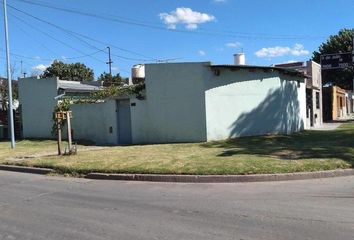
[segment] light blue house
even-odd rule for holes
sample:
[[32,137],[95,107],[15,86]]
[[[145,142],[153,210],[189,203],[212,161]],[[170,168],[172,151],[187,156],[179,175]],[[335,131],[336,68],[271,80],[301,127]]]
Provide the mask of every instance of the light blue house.
[[[111,145],[186,142],[198,142],[218,140],[244,136],[271,134],[289,134],[303,130],[306,117],[305,76],[298,72],[281,68],[257,66],[233,65],[213,65],[209,62],[196,62],[192,63],[179,63],[145,64],[145,87],[144,98],[131,96],[109,99],[99,103],[91,104],[80,104],[72,106],[74,135],[75,139],[82,139],[94,141],[98,144],[107,144]],[[24,123],[24,136],[33,136],[37,132],[38,137],[48,137],[48,130],[36,131],[50,122],[46,116],[37,127],[31,125],[31,130],[27,129]],[[25,110],[26,106],[32,109],[40,105],[52,104],[48,109],[53,109],[54,100],[37,102],[39,100],[25,104],[20,96],[23,106],[23,118],[25,123],[29,110]],[[52,98],[57,92],[43,98]],[[38,113],[32,116],[42,116]]]

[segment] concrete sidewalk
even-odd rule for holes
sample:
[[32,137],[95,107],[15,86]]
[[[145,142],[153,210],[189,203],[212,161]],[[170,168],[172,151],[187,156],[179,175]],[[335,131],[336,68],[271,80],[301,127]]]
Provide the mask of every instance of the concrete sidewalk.
[[337,128],[343,124],[342,122],[330,122],[328,123],[324,123],[320,126],[316,127],[312,127],[308,130],[324,131],[329,131],[337,129]]

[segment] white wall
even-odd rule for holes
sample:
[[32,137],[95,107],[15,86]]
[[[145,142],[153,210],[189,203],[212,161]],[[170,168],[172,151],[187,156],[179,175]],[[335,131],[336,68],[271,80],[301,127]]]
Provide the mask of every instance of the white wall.
[[207,132],[208,140],[218,140],[236,137],[245,136],[283,133],[287,134],[304,129],[304,124],[305,84],[301,83],[299,88],[295,78],[280,74],[276,71],[272,72],[264,72],[261,70],[252,71],[246,70],[231,71],[227,69],[222,69],[219,76],[214,76],[207,81],[206,100]]
[[[117,133],[117,124],[116,101],[114,100],[109,100],[103,103],[81,104],[76,104],[71,106],[70,110],[73,112],[72,127],[74,131],[74,141],[83,140],[91,141],[99,145],[113,145],[117,144],[118,140]],[[112,132],[110,132],[110,128],[112,128]]]
[[22,113],[23,137],[26,138],[53,138],[53,135],[51,133],[53,123],[52,118],[54,108],[56,105],[56,101],[54,98],[57,94],[57,78],[38,79],[36,78],[23,78],[18,80],[19,92],[19,100],[21,105]]

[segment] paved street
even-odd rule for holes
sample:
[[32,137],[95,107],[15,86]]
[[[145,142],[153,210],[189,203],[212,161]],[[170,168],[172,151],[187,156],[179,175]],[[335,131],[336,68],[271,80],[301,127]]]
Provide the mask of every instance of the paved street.
[[184,239],[270,239],[319,239],[323,240],[346,239],[354,239],[354,177],[284,182],[222,184],[185,184],[103,181],[43,176],[4,172],[0,171],[0,240],[15,239],[35,240],[80,239]]

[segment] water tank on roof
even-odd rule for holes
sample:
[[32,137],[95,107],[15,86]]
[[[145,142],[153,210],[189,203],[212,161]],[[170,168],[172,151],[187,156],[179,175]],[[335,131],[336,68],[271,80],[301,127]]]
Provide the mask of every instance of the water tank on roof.
[[139,65],[134,65],[132,68],[132,80],[133,84],[136,84],[144,81],[145,79],[145,66],[142,64],[137,64]]
[[245,65],[246,63],[245,54],[243,53],[236,53],[238,54],[234,54],[234,64],[237,65]]

